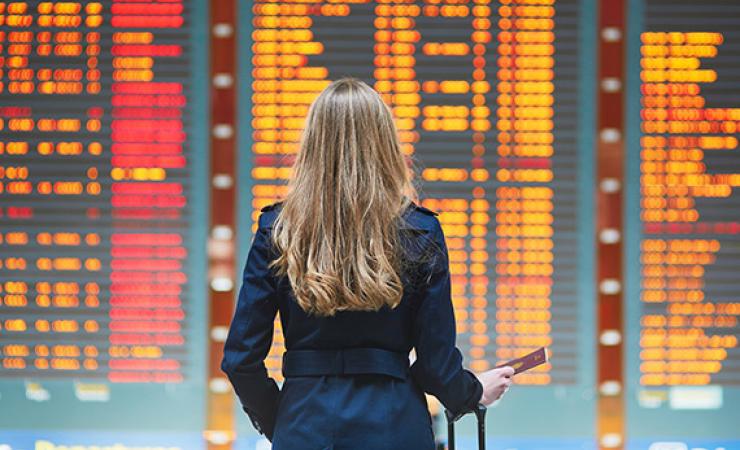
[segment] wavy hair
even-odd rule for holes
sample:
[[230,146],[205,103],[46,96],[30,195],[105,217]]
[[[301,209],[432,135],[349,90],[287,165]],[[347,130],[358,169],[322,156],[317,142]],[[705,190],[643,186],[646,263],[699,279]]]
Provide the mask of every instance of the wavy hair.
[[329,84],[314,101],[309,108],[286,196],[273,226],[272,241],[279,254],[271,263],[279,275],[287,276],[298,304],[307,313],[322,316],[333,316],[338,310],[376,311],[385,306],[393,308],[399,304],[403,293],[401,278],[398,229],[402,213],[416,194],[412,181],[412,172],[402,151],[391,110],[376,91],[358,79],[346,76]]

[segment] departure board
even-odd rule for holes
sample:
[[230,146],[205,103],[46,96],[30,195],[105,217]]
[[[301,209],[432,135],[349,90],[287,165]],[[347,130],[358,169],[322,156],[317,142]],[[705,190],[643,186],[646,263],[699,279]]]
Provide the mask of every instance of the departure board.
[[627,175],[630,230],[627,258],[631,281],[627,296],[628,356],[628,403],[627,416],[629,448],[737,448],[740,444],[737,407],[740,396],[740,325],[740,282],[738,266],[740,259],[740,197],[735,188],[740,185],[740,151],[738,147],[738,128],[740,117],[740,67],[736,59],[740,51],[740,33],[737,27],[740,3],[723,1],[704,2],[648,0],[629,12],[633,29],[629,63],[632,79],[628,112],[630,131]]
[[[580,22],[593,12],[576,1],[336,1],[328,2],[266,1],[246,2],[244,22],[253,26],[242,35],[247,44],[240,53],[245,95],[252,103],[240,112],[245,128],[240,147],[251,149],[251,155],[242,155],[241,210],[246,212],[241,229],[256,228],[260,208],[283,196],[309,105],[325,86],[344,75],[360,78],[378,91],[393,110],[404,153],[414,159],[421,188],[421,203],[439,214],[448,245],[459,346],[469,368],[479,372],[543,346],[551,348],[553,363],[518,376],[505,412],[496,418],[498,433],[516,434],[528,430],[526,401],[542,401],[573,414],[545,425],[539,435],[588,436],[593,443],[592,412],[581,406],[592,401],[593,389],[594,330],[590,262],[593,258],[592,218],[578,207],[591,200],[591,157],[579,128],[594,96],[583,94],[590,84],[583,82],[581,58],[592,48]],[[276,321],[274,344],[267,362],[271,374],[280,381],[280,363],[284,348],[280,322]]]
[[203,423],[205,330],[204,231],[207,220],[203,198],[206,154],[203,146],[203,102],[194,94],[194,63],[202,53],[201,46],[193,45],[195,1],[0,2],[0,330],[0,403],[12,402],[14,414],[0,414],[0,428],[43,430],[44,426],[59,428],[199,429]]

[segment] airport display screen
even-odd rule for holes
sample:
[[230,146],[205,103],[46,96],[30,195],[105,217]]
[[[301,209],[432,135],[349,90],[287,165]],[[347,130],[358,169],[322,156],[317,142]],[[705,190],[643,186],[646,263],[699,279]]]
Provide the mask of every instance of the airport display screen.
[[628,54],[629,75],[627,121],[627,267],[626,316],[627,338],[627,448],[634,449],[737,448],[740,444],[737,406],[740,399],[740,354],[738,317],[740,313],[738,266],[740,259],[740,198],[735,190],[740,183],[740,157],[738,153],[738,127],[740,99],[737,55],[740,50],[740,35],[736,25],[740,7],[736,2],[711,1],[701,2],[650,0],[635,3],[629,14],[631,31]]
[[181,433],[199,436],[204,422],[206,308],[204,241],[207,148],[203,144],[204,108],[202,87],[194,88],[194,80],[208,69],[194,66],[204,46],[193,42],[194,29],[206,25],[193,22],[199,2],[182,1],[94,2],[0,2],[0,410],[0,443],[27,449],[37,437],[53,445],[111,445],[123,439],[124,445],[176,445]]

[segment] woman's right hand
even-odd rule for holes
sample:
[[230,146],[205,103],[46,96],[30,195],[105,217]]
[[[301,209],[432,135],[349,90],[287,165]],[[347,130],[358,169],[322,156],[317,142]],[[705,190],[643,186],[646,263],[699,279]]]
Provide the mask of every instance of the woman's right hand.
[[483,405],[487,406],[500,398],[508,389],[512,382],[512,377],[515,371],[511,366],[504,366],[502,367],[493,369],[476,375],[483,387],[483,392],[480,401]]

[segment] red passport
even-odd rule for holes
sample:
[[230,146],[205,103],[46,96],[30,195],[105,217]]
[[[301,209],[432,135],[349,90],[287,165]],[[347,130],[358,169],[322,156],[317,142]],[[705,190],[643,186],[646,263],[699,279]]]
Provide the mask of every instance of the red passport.
[[496,368],[507,366],[513,367],[515,371],[514,375],[515,375],[545,363],[549,361],[548,351],[546,347],[542,347],[533,352],[519,358],[509,361],[498,366]]

